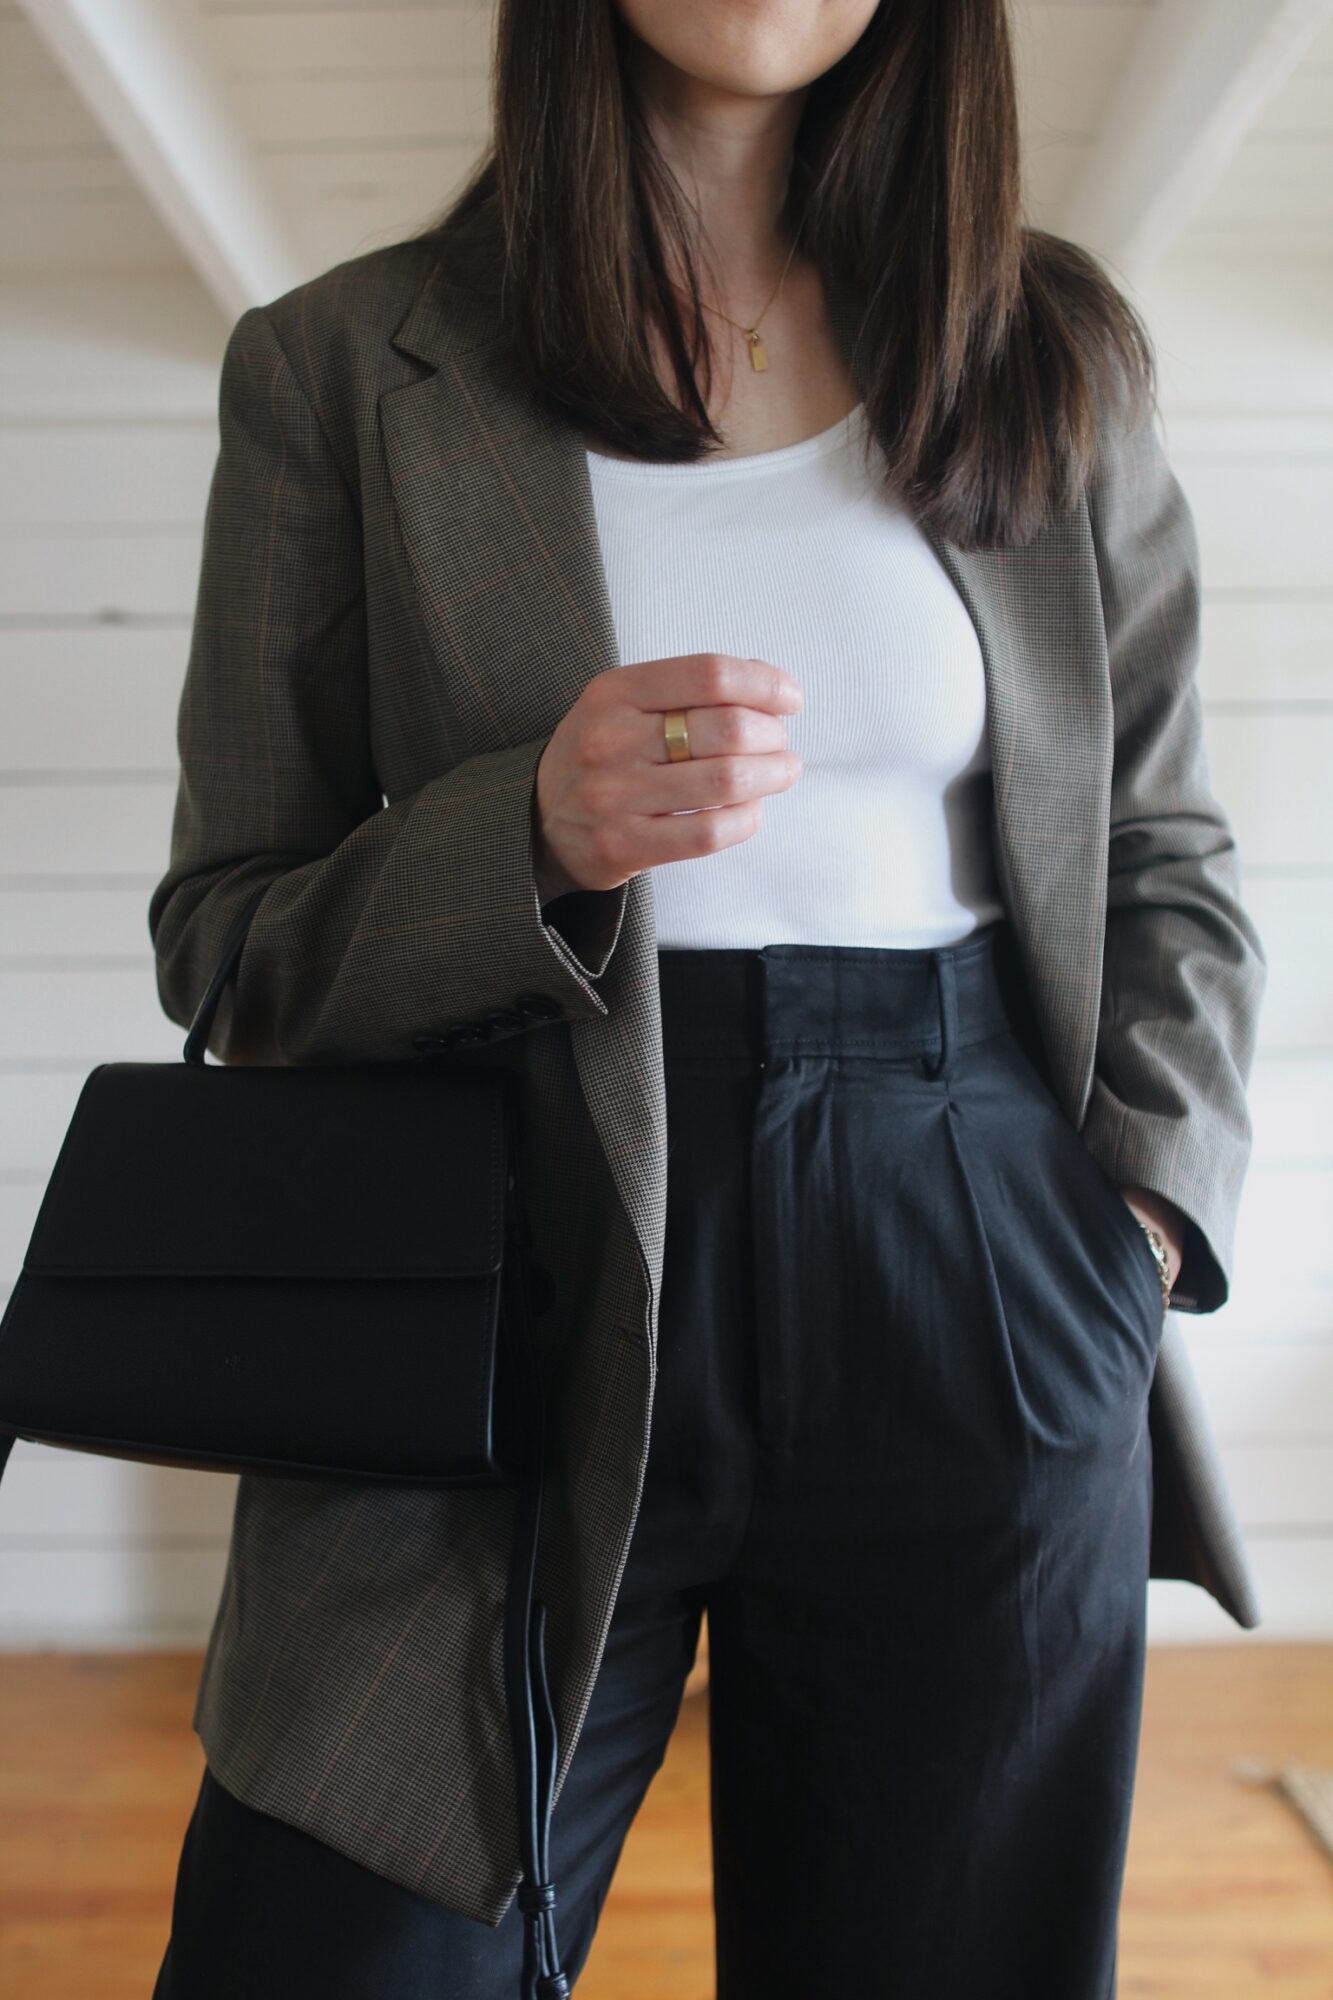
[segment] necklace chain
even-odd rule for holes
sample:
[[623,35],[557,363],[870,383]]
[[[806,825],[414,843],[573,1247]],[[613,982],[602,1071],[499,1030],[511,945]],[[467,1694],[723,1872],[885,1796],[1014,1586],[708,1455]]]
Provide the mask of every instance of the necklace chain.
[[758,372],[767,370],[769,366],[767,347],[758,332],[758,326],[781,287],[794,254],[799,233],[799,228],[789,249],[786,261],[779,278],[755,321],[748,326],[734,320],[719,309],[701,301],[706,311],[714,312],[745,334],[750,344],[750,357],[752,369]]

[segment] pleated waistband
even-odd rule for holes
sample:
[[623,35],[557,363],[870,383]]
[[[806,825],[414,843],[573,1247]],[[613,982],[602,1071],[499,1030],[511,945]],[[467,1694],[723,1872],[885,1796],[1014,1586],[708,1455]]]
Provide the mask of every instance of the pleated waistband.
[[771,1055],[922,1056],[929,1071],[940,1068],[950,1052],[1010,1028],[1031,1032],[1030,1006],[1009,921],[1001,918],[941,947],[901,948],[778,943],[756,948],[661,948],[658,953],[664,1060],[701,1056],[764,1059]]

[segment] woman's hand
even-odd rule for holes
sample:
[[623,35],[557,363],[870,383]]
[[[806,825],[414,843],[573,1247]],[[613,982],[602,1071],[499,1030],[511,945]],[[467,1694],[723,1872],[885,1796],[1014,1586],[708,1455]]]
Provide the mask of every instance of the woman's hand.
[[[804,694],[793,678],[767,661],[713,653],[699,653],[610,668],[591,680],[555,729],[536,766],[534,868],[542,900],[577,889],[610,890],[646,867],[714,852],[750,837],[761,824],[762,796],[790,788],[801,773],[800,758],[786,748],[785,716],[800,709]],[[673,708],[686,711],[692,758],[675,762],[668,759],[662,715]]]
[[1154,1191],[1136,1187],[1120,1189],[1121,1194],[1139,1220],[1156,1228],[1166,1244],[1171,1286],[1175,1284],[1182,1260],[1185,1228],[1184,1219],[1177,1207]]

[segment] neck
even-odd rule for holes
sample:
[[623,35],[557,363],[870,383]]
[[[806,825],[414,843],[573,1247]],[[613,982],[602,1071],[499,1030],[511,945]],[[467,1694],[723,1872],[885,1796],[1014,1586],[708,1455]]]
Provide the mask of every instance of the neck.
[[787,186],[794,136],[805,97],[804,89],[769,97],[741,96],[681,71],[643,43],[635,43],[635,79],[641,107],[653,139],[697,222],[699,248],[706,266],[729,297],[758,310],[786,264],[791,246],[778,221]]

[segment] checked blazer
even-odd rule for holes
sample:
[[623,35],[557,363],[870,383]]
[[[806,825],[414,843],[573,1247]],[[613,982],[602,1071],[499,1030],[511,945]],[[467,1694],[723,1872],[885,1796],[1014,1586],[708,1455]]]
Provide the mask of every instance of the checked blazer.
[[[542,1320],[555,1437],[539,1567],[564,1780],[591,1695],[639,1503],[650,1426],[666,1201],[665,1110],[651,876],[539,905],[532,870],[533,774],[547,739],[591,676],[619,665],[580,432],[534,397],[519,372],[483,227],[477,242],[441,233],[361,254],[238,318],[226,344],[195,621],[178,715],[179,780],[168,863],[147,911],[162,1008],[179,1025],[191,1020],[233,917],[258,885],[268,884],[209,1040],[219,1060],[292,1064],[416,1059],[423,1044],[522,1071],[523,1154],[535,1254],[556,1280],[557,1304]],[[1198,694],[1199,562],[1192,518],[1151,419],[1131,427],[1107,406],[1087,494],[1022,548],[968,552],[931,538],[977,628],[985,664],[999,873],[1062,1108],[1114,1180],[1160,1191],[1189,1218],[1176,1306],[1207,1314],[1228,1297],[1236,1213],[1252,1140],[1245,1098],[1266,960],[1239,894],[1237,849],[1208,779]],[[521,1879],[500,1645],[514,1494],[508,1489],[404,1491],[244,1474],[193,1718],[212,1768],[232,1793],[412,1890],[493,1925]],[[1183,1343],[1168,1314],[1149,1405],[1155,1468],[1152,1573],[1195,1581],[1247,1628],[1259,1620],[1251,1575]],[[851,303],[831,301],[850,355]]]

